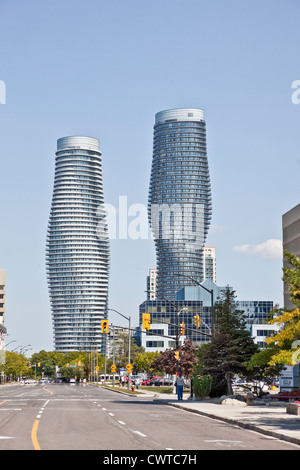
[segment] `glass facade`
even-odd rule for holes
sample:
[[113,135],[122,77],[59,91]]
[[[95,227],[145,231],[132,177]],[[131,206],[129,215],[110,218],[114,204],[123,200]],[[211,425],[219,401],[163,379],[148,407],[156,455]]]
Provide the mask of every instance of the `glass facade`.
[[101,320],[107,318],[109,255],[109,244],[106,224],[102,209],[104,202],[102,182],[102,171],[100,145],[98,139],[76,136],[58,139],[57,146],[53,194],[47,235],[46,264],[54,333],[54,346],[56,351],[65,352],[76,350],[92,351],[96,350],[102,353],[105,349],[105,335],[101,335]]
[[[178,324],[184,322],[185,326],[185,335],[186,339],[190,339],[194,345],[199,345],[201,343],[210,341],[211,325],[211,308],[203,306],[203,302],[190,300],[176,301],[171,304],[167,301],[163,300],[159,300],[155,301],[146,301],[141,304],[139,308],[139,324],[142,325],[142,317],[143,313],[150,313],[151,317],[151,334],[157,331],[155,324],[159,325],[160,323],[168,324],[168,335],[176,337],[177,331],[177,314],[178,316]],[[198,314],[201,318],[200,328],[196,328],[194,316]],[[173,341],[171,346],[175,346],[175,341]],[[186,308],[186,311],[181,310]]]
[[153,143],[153,154],[148,203],[148,214],[156,249],[157,267],[157,298],[166,298],[175,300],[177,291],[187,285],[195,285],[192,281],[182,276],[191,276],[199,282],[203,281],[203,248],[211,219],[211,196],[209,172],[206,148],[206,127],[203,111],[198,109],[187,108],[163,111],[156,114],[155,119]]
[[236,301],[237,309],[242,311],[247,327],[250,332],[252,325],[262,325],[267,324],[272,317],[273,301]]

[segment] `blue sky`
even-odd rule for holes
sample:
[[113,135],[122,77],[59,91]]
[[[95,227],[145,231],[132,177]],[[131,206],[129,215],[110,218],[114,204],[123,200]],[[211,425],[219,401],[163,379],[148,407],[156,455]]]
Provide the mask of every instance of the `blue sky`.
[[[240,300],[271,300],[282,305],[282,260],[280,256],[280,242],[282,238],[282,215],[299,203],[299,139],[300,105],[292,102],[292,82],[300,79],[299,60],[299,24],[300,6],[297,0],[265,0],[261,1],[223,0],[138,0],[36,1],[0,0],[0,80],[6,85],[5,102],[0,104],[0,197],[1,203],[0,268],[7,270],[6,324],[9,335],[6,342],[15,341],[14,346],[31,344],[31,352],[53,349],[51,316],[45,269],[45,241],[52,194],[56,139],[69,135],[86,135],[99,138],[102,151],[105,201],[118,207],[119,196],[127,196],[128,206],[147,203],[152,154],[152,137],[155,112],[180,107],[196,107],[204,110],[207,124],[207,146],[212,189],[212,223],[206,244],[216,247],[218,285],[232,285]],[[138,319],[138,307],[145,297],[146,278],[149,268],[156,266],[153,240],[111,240],[110,307],[132,318],[134,324]],[[122,318],[117,315],[109,318],[117,324],[124,324]]]

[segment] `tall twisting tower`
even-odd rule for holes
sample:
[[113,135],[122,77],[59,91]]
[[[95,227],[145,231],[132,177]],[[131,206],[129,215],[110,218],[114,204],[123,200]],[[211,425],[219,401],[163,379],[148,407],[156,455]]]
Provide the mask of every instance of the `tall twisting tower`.
[[46,264],[54,333],[54,346],[56,351],[63,352],[78,350],[104,352],[105,346],[104,335],[101,335],[101,321],[107,317],[109,266],[109,243],[105,218],[100,143],[96,138],[74,136],[58,139],[57,146],[53,195],[47,235]]
[[175,300],[176,293],[182,286],[195,285],[189,277],[195,278],[200,283],[203,279],[203,248],[211,219],[211,198],[210,181],[206,145],[206,125],[203,111],[199,109],[187,108],[166,110],[157,113],[155,117],[152,166],[150,183],[148,207],[149,219],[155,242],[157,263],[157,298],[166,298]]

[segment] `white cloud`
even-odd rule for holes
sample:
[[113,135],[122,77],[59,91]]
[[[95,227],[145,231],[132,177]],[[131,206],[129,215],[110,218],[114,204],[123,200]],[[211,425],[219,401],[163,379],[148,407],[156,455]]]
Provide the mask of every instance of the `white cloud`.
[[257,245],[246,244],[242,245],[236,245],[233,249],[234,251],[242,253],[247,253],[251,255],[255,255],[267,259],[282,259],[282,241],[278,239],[269,239]]

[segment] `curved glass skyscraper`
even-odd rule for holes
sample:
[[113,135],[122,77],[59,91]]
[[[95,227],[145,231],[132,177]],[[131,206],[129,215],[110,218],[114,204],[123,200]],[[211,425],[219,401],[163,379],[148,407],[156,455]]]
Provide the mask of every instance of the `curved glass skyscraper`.
[[98,140],[88,137],[75,136],[58,139],[57,146],[53,195],[47,237],[46,264],[54,333],[54,342],[55,350],[62,352],[77,350],[104,352],[106,335],[101,334],[101,320],[107,318],[109,255],[109,243],[104,208],[100,144]]
[[156,247],[157,269],[157,298],[176,299],[176,292],[184,286],[196,284],[189,277],[201,282],[203,278],[203,248],[211,219],[211,196],[209,172],[206,147],[206,125],[203,111],[199,109],[188,108],[184,109],[174,109],[158,112],[155,117],[152,166],[150,183],[148,207],[149,219]]

